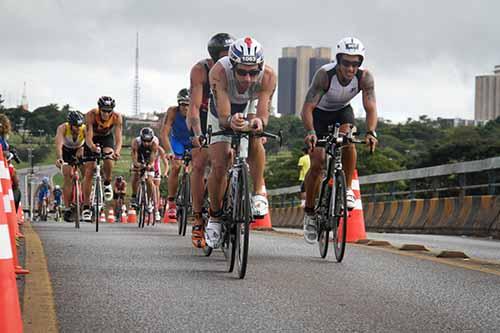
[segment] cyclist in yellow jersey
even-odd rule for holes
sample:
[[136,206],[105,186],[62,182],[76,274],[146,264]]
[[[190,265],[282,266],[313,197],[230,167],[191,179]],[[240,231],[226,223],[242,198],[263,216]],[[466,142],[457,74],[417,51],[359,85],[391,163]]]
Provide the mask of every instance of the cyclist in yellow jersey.
[[56,165],[59,169],[62,165],[62,172],[64,177],[63,194],[64,206],[65,204],[64,219],[67,222],[71,222],[71,215],[70,202],[72,193],[72,167],[69,165],[63,165],[63,163],[72,163],[76,157],[81,157],[83,154],[83,147],[85,140],[85,127],[83,115],[76,111],[70,111],[67,118],[67,122],[59,125],[56,132],[55,142],[57,158]]

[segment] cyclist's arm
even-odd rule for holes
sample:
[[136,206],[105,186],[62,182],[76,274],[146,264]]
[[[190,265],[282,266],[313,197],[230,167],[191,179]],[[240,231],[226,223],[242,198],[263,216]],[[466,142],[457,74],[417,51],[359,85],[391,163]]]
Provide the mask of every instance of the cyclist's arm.
[[230,126],[228,119],[231,114],[231,104],[230,99],[227,92],[227,81],[224,68],[218,63],[210,70],[209,77],[210,85],[213,96],[215,100],[216,108],[218,116],[219,122],[222,127],[229,128]]
[[122,131],[123,123],[122,116],[121,114],[117,114],[116,123],[114,126],[115,142],[115,154],[120,155],[122,147]]
[[366,121],[367,131],[375,131],[377,124],[377,111],[374,80],[373,76],[368,70],[364,70],[363,75],[360,82],[360,86],[362,90],[362,96],[363,104],[366,114]]
[[172,125],[175,119],[175,114],[176,110],[175,107],[170,107],[167,111],[165,116],[163,122],[162,126],[160,130],[160,137],[161,143],[167,153],[171,153],[172,151],[169,138],[170,138],[170,133]]
[[85,134],[85,140],[86,144],[91,150],[95,151],[96,147],[96,146],[93,141],[93,135],[94,137],[93,130],[93,124],[95,120],[94,117],[94,113],[92,109],[91,111],[87,112],[85,116],[86,124],[87,124]]
[[263,128],[267,126],[271,107],[272,99],[275,91],[276,85],[276,75],[272,68],[265,66],[263,79],[261,85],[261,90],[258,94],[258,102],[256,112],[256,117],[261,119]]
[[301,117],[306,131],[314,131],[313,118],[312,113],[318,103],[328,87],[328,75],[325,69],[320,68],[315,74],[312,81],[305,98],[301,114]]
[[162,161],[164,168],[164,175],[167,176],[168,172],[168,160],[164,150],[163,147],[159,146],[159,150],[160,158]]
[[62,153],[63,148],[64,136],[65,126],[66,125],[62,124],[58,126],[56,133],[55,141],[56,151],[56,155],[58,160],[62,160],[63,152]]
[[190,101],[187,118],[187,122],[188,128],[192,130],[195,136],[198,136],[202,134],[199,111],[202,103],[203,95],[203,84],[206,79],[205,75],[205,71],[202,64],[198,63],[191,69],[190,80]]
[[132,162],[134,166],[136,166],[140,164],[138,160],[138,144],[136,139],[134,138],[131,143],[131,152]]
[[154,167],[154,163],[157,157],[158,153],[158,149],[159,143],[157,140],[158,139],[154,139],[152,144],[150,158],[148,165],[151,169],[152,168]]

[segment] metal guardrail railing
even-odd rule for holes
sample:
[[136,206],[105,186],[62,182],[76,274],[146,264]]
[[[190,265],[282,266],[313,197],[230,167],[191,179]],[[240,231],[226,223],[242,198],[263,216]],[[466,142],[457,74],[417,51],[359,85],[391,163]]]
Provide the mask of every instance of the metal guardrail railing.
[[[481,160],[456,163],[429,167],[363,176],[359,177],[360,184],[364,190],[362,190],[362,197],[372,201],[382,198],[393,200],[399,197],[407,197],[411,199],[415,198],[418,194],[431,193],[433,197],[438,197],[443,192],[456,193],[460,196],[464,196],[468,190],[486,189],[487,194],[494,195],[498,192],[497,188],[500,187],[498,180],[498,171],[500,171],[500,156]],[[268,194],[272,206],[279,207],[295,206],[299,201],[297,194],[300,192],[300,186],[292,186],[290,187],[268,190]],[[466,174],[481,173],[485,172],[487,176],[487,183],[475,184],[468,184]],[[440,177],[452,176],[457,175],[458,184],[450,186],[440,186],[439,181]],[[409,182],[409,189],[401,190],[396,190],[396,182]],[[418,189],[416,184],[420,180],[430,180],[431,183],[422,188]],[[384,184],[389,183],[388,190],[377,192],[377,185]]]

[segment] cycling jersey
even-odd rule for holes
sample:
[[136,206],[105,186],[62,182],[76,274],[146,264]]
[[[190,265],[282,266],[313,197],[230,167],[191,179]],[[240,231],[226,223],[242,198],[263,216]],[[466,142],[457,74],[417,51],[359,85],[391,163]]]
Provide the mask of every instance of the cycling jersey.
[[182,157],[186,147],[191,147],[190,131],[188,129],[186,122],[186,117],[181,114],[178,107],[176,109],[174,122],[173,122],[170,134],[170,142],[173,153],[174,152],[175,156],[179,158]]
[[95,110],[95,120],[93,124],[92,123],[94,136],[105,136],[110,135],[115,123],[118,116],[115,112],[111,112],[109,118],[105,121],[101,118],[99,110]]
[[137,145],[138,162],[143,163],[149,163],[152,151],[152,144],[148,146],[145,146],[140,137],[140,136],[135,138]]
[[316,108],[322,111],[333,112],[344,109],[361,90],[359,85],[364,70],[358,69],[358,70],[354,78],[345,86],[340,83],[337,74],[337,65],[334,61],[334,63],[327,64],[321,67],[321,69],[325,70],[329,79],[329,85],[324,94],[316,106]]
[[120,182],[115,181],[114,186],[115,192],[121,192],[125,191],[125,187],[126,185],[124,181]]
[[[218,62],[224,68],[227,82],[227,91],[231,104],[231,114],[247,112],[248,114],[255,113],[255,102],[258,96],[257,95],[261,88],[262,79],[264,75],[264,70],[262,70],[256,80],[245,92],[241,93],[238,92],[237,85],[229,58],[227,56],[220,59]],[[210,113],[217,118],[216,103],[215,98],[210,98]]]
[[60,205],[62,197],[63,194],[61,189],[57,190],[57,189],[53,191],[54,199],[55,203],[58,205]]
[[40,202],[44,200],[44,198],[49,197],[49,186],[47,185],[41,185],[39,189],[38,196],[39,203]]
[[71,130],[71,125],[67,122],[66,121],[65,126],[63,144],[64,147],[71,149],[77,149],[81,147],[82,147],[85,142],[85,125],[82,125],[79,129],[76,138],[73,136],[73,132]]

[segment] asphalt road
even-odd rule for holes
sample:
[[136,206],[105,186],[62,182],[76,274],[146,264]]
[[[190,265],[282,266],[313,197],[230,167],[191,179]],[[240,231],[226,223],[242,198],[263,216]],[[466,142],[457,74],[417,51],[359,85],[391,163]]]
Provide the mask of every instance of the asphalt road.
[[72,224],[47,222],[33,224],[44,245],[55,298],[59,327],[62,332],[193,332],[198,331],[215,332],[326,331],[389,332],[426,331],[498,331],[500,324],[500,276],[441,264],[431,261],[361,246],[349,246],[344,261],[340,264],[335,263],[331,255],[325,260],[319,258],[317,247],[306,245],[301,238],[267,233],[253,233],[251,239],[250,260],[246,278],[240,281],[235,274],[226,273],[224,257],[220,251],[214,252],[211,257],[204,257],[190,246],[190,239],[176,236],[176,225],[162,225],[138,230],[135,225],[104,225],[97,234],[93,225],[84,224],[78,232]]

